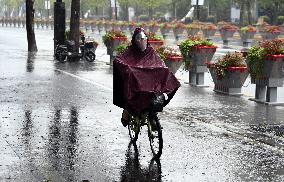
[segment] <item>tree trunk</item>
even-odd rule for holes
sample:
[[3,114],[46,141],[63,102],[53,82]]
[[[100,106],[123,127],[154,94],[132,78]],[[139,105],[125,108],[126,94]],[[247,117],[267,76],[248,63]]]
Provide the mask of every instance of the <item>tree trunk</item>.
[[239,25],[242,27],[244,23],[245,9],[244,10],[245,6],[244,1],[241,1],[240,8],[240,20]]
[[252,1],[248,0],[246,2],[247,6],[246,4],[248,16],[248,24],[251,25],[253,24],[252,9],[251,2]]
[[173,7],[172,14],[173,12],[172,16],[175,20],[176,18],[176,2],[174,1],[172,1],[172,9]]
[[151,21],[153,18],[153,9],[150,5],[149,8],[149,19],[147,20]]
[[35,35],[34,30],[34,0],[26,0],[26,29],[27,33],[28,47],[28,51],[31,52],[36,52],[38,51],[36,43]]
[[75,43],[75,48],[74,52],[79,52],[79,43],[80,33],[79,29],[80,25],[80,0],[72,0],[71,9],[70,29],[70,40],[73,40]]
[[123,20],[128,21],[129,21],[129,14],[128,9],[129,7],[128,2],[125,6],[125,19]]

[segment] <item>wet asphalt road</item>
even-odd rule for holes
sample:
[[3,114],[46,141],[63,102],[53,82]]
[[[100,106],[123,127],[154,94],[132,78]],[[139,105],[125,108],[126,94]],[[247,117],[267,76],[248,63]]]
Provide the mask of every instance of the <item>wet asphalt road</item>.
[[[220,95],[214,93],[208,76],[206,81],[211,87],[205,88],[191,87],[184,83],[172,101],[159,116],[163,127],[164,148],[160,163],[160,168],[157,162],[150,163],[152,156],[145,128],[139,137],[137,152],[129,142],[128,131],[120,124],[121,110],[112,105],[112,69],[107,63],[106,50],[101,43],[97,51],[97,61],[93,63],[83,62],[59,63],[53,60],[52,51],[52,40],[53,34],[51,30],[36,30],[39,52],[33,57],[28,56],[25,30],[18,28],[0,28],[0,131],[0,181],[80,181],[84,180],[95,181],[252,181],[284,181],[283,135],[284,129],[284,107],[269,107],[257,104],[247,99],[253,86],[248,86],[244,91],[246,96],[239,98]],[[186,72],[178,72],[177,76],[183,84],[187,76]],[[279,89],[280,101],[284,93]]]

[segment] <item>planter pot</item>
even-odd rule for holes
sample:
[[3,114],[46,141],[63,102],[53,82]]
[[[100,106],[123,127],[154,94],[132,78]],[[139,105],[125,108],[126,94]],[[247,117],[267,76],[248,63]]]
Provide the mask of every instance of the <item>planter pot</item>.
[[189,53],[190,59],[190,64],[188,68],[187,68],[189,72],[189,84],[194,85],[192,86],[204,87],[204,73],[207,72],[207,63],[210,63],[216,51],[217,47],[215,46],[196,46],[198,47],[194,47]]
[[169,70],[175,74],[182,64],[183,62],[183,57],[179,57],[175,56],[177,57],[168,57],[166,61],[165,62],[166,66],[170,69]]
[[24,19],[22,19],[22,26],[25,27],[26,25],[26,20]]
[[282,35],[284,32],[284,25],[280,25],[279,27],[281,32]]
[[148,40],[148,42],[155,50],[162,46],[164,43],[164,41],[160,40]]
[[168,35],[171,29],[172,28],[160,28],[161,33],[164,39],[166,39],[166,38]]
[[214,85],[215,83],[214,90],[215,92],[225,94],[227,95],[240,96],[242,95],[241,90],[243,85],[247,78],[249,73],[248,72],[247,67],[228,67],[226,71],[226,73],[224,77],[220,79],[218,78],[215,69],[214,64],[208,64],[208,67],[211,75],[213,79]]
[[93,33],[95,31],[97,24],[96,26],[96,22],[93,21],[91,24],[91,29]]
[[284,55],[268,55],[264,61],[264,65],[262,70],[263,76],[259,77],[256,78],[256,77],[252,75],[251,79],[251,83],[256,84],[255,97],[254,99],[249,99],[255,101],[257,101],[255,102],[271,105],[283,105],[283,103],[278,103],[277,100],[277,87],[283,87],[284,77]]
[[258,83],[263,83],[265,85],[270,86],[274,86],[278,85],[277,87],[283,86],[283,82],[280,84],[273,83],[269,83],[269,78],[272,82],[272,80],[283,79],[284,77],[284,72],[283,74],[284,67],[283,63],[284,57],[284,55],[268,55],[265,59],[262,71],[260,71],[264,74],[259,78],[260,77],[256,78],[252,75],[252,83],[257,83],[256,80],[262,81]]
[[103,24],[97,24],[97,27],[99,32],[103,31]]
[[108,23],[104,24],[105,31],[110,31],[112,28],[111,24],[106,24]]
[[155,25],[156,26],[149,26],[149,32],[155,33],[159,30],[159,26]]
[[244,48],[245,47],[248,47],[251,42],[253,42],[254,36],[256,32],[240,32],[241,39],[243,43]]
[[134,32],[134,31],[136,27],[135,23],[134,25],[130,24],[132,25],[128,25],[129,32],[132,32],[130,33]]
[[173,32],[176,40],[178,41],[183,34],[183,33],[185,29],[186,28],[173,28]]
[[173,31],[175,35],[178,35],[183,34],[185,28],[173,28]]
[[235,29],[228,30],[222,29],[218,30],[220,31],[221,37],[223,41],[223,45],[228,46],[229,39],[233,37],[233,36],[236,31]]
[[192,65],[201,66],[206,66],[206,63],[212,62],[211,61],[216,51],[217,47],[215,46],[197,46],[192,49],[192,50],[189,54],[193,55],[192,56]]
[[112,25],[112,29],[116,31],[119,31],[120,30],[120,26],[118,25]]
[[194,36],[199,32],[199,28],[189,28],[191,29],[186,29],[188,36]]
[[126,26],[128,25],[121,25],[120,28],[121,31],[126,32],[128,27]]
[[213,37],[215,34],[217,30],[215,29],[203,29],[202,31],[204,36],[207,40],[211,40],[210,37]]
[[116,53],[114,51],[118,46],[124,42],[128,41],[127,40],[127,37],[113,37],[113,41],[111,42],[110,43],[110,44],[106,46],[107,48],[107,54],[110,55],[110,64],[111,66],[114,59]]
[[270,40],[275,39],[279,36],[281,32],[280,31],[276,31],[274,32],[260,32],[260,34],[263,40]]

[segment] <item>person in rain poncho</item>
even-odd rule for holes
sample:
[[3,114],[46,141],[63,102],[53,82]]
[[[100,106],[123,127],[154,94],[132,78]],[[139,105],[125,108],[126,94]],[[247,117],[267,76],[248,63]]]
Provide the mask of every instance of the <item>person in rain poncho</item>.
[[136,114],[140,113],[148,109],[152,99],[159,95],[164,95],[166,99],[164,105],[166,105],[174,95],[180,85],[179,81],[176,78],[173,73],[169,71],[165,64],[161,59],[156,51],[149,45],[146,34],[143,28],[136,28],[132,37],[131,44],[125,51],[116,57],[113,63],[113,104],[124,109],[122,115],[121,121],[123,126],[127,126],[129,122],[129,113]]

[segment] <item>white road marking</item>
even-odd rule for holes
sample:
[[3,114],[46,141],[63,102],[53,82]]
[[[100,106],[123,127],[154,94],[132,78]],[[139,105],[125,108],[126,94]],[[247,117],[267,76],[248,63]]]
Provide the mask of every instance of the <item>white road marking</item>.
[[105,86],[101,84],[85,78],[79,76],[65,71],[58,69],[54,69],[57,71],[70,76],[86,82],[102,88],[108,91],[113,91],[113,89],[109,87]]

